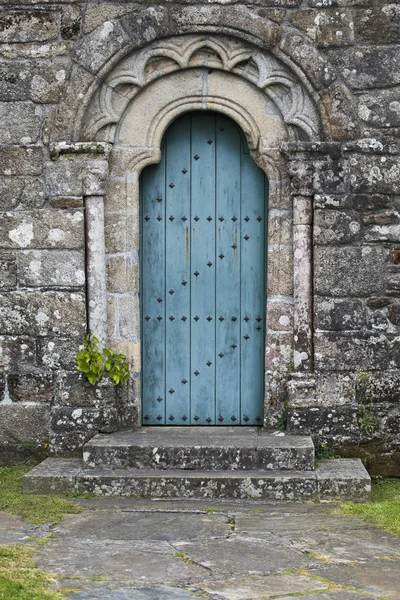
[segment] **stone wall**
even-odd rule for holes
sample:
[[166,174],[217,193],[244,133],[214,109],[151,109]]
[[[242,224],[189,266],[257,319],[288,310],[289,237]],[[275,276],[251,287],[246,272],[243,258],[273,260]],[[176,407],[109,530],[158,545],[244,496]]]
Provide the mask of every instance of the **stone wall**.
[[132,391],[122,395],[107,387],[94,390],[84,385],[74,371],[74,356],[87,328],[84,190],[86,162],[97,155],[76,160],[50,155],[50,141],[80,141],[79,132],[70,130],[89,91],[99,87],[108,74],[103,66],[124,56],[124,47],[141,47],[158,38],[204,31],[240,36],[282,58],[289,57],[295,73],[304,81],[322,120],[323,138],[288,141],[282,151],[290,176],[292,198],[313,203],[313,358],[306,367],[316,377],[304,387],[290,363],[286,346],[279,355],[279,342],[271,350],[282,363],[268,393],[271,426],[287,417],[289,431],[314,434],[316,441],[342,447],[347,454],[364,453],[375,473],[385,463],[390,472],[399,474],[400,370],[400,191],[400,4],[383,0],[258,0],[246,2],[159,2],[106,2],[7,0],[0,8],[0,336],[0,443],[9,460],[27,455],[40,444],[58,453],[74,453],[97,431],[135,423],[135,407],[131,401]]

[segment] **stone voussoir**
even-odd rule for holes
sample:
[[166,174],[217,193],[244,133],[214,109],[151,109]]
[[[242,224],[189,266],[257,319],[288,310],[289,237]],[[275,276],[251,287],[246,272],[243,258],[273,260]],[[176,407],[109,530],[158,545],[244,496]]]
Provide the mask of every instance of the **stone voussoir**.
[[64,459],[48,458],[24,476],[24,493],[46,494],[51,493],[88,493],[99,496],[158,498],[217,499],[248,499],[274,501],[306,501],[319,500],[326,501],[351,500],[359,502],[368,501],[370,496],[370,479],[360,460],[340,459],[322,461],[317,471],[249,471],[245,472],[219,471],[187,471],[183,473],[176,470],[159,471],[140,469],[113,470],[85,469],[79,459]]
[[281,434],[275,435],[264,432],[259,436],[256,428],[246,428],[239,431],[232,429],[176,428],[172,431],[156,428],[147,428],[140,431],[117,432],[111,435],[98,434],[85,445],[83,455],[84,466],[88,468],[142,469],[223,470],[233,471],[238,470],[312,470],[314,466],[314,446],[311,437],[290,436]]

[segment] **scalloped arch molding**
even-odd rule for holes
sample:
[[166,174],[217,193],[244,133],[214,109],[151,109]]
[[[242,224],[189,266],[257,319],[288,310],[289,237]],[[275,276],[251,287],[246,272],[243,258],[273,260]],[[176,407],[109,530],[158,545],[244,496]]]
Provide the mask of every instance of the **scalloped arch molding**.
[[[129,94],[134,94],[135,86],[142,89],[149,74],[140,68],[150,64],[145,54],[154,50],[153,62],[160,54],[171,61],[170,68],[186,69],[191,61],[198,61],[196,45],[208,38],[206,45],[221,69],[233,73],[242,67],[242,75],[263,90],[266,96],[277,105],[293,134],[295,129],[306,132],[306,138],[313,139],[312,132],[318,132],[326,138],[346,139],[346,133],[342,134],[342,125],[349,119],[354,123],[358,122],[349,91],[339,80],[333,67],[318,50],[309,38],[292,27],[277,24],[264,17],[262,9],[237,6],[194,6],[184,7],[155,6],[144,8],[140,7],[125,16],[106,22],[85,36],[76,50],[69,84],[51,133],[51,142],[63,140],[78,141],[89,140],[90,131],[96,131],[93,103],[103,103],[97,113],[99,129],[108,126],[104,108],[113,109],[108,118],[115,119],[125,109]],[[187,47],[183,43],[180,49],[171,47],[171,41],[191,33],[191,40]],[[134,56],[137,60],[134,72],[123,73],[123,65],[131,64]],[[325,109],[326,104],[331,105],[333,95],[337,106],[335,115]],[[126,88],[117,83],[118,77],[127,78]],[[86,128],[87,117],[92,119],[91,125],[94,129]],[[248,73],[243,72],[246,60],[250,68]],[[276,75],[276,82],[271,78]]]
[[[177,96],[188,97],[195,95],[198,100],[198,108],[216,108],[214,97],[236,96],[238,105],[237,114],[232,110],[230,115],[241,124],[248,137],[250,148],[257,147],[255,125],[240,123],[240,112],[246,112],[246,102],[250,102],[249,87],[254,87],[262,93],[265,115],[276,115],[286,128],[285,139],[320,139],[320,120],[312,98],[293,72],[283,63],[270,54],[261,51],[241,41],[222,35],[183,35],[154,42],[128,56],[117,64],[98,90],[88,107],[84,120],[83,139],[114,142],[116,127],[128,107],[149,86],[155,87],[152,97],[159,111],[163,109],[157,99],[163,86],[153,86],[159,78],[172,77],[177,72],[197,70],[201,69],[199,86],[195,93],[190,84],[190,73],[182,73]],[[220,71],[233,75],[229,84],[227,77],[223,78],[227,85],[219,84],[211,91],[211,75]],[[146,140],[147,147],[159,145],[160,140]],[[245,87],[240,84],[241,78],[252,85]],[[259,121],[263,111],[258,110]],[[151,102],[151,96],[146,99]]]

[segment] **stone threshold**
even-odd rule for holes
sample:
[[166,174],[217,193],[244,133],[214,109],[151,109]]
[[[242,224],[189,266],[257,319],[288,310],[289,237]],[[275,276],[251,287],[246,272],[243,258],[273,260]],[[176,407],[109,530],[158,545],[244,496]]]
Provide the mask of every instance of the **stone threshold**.
[[370,476],[359,459],[335,459],[318,461],[317,468],[313,471],[290,470],[266,471],[192,471],[137,469],[86,469],[80,459],[48,458],[24,476],[24,493],[49,494],[53,493],[66,494],[91,494],[98,496],[153,498],[220,499],[248,499],[274,501],[327,501],[327,502],[348,500],[367,503],[370,499],[371,483]]

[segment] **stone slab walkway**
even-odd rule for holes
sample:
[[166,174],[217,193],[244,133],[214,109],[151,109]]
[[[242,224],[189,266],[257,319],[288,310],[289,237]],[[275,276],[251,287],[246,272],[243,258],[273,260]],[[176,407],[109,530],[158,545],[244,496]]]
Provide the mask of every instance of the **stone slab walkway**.
[[[335,506],[318,504],[275,504],[252,501],[173,501],[122,499],[105,499],[75,500],[86,510],[82,514],[65,516],[64,521],[50,530],[57,536],[38,549],[35,560],[41,569],[57,575],[56,589],[75,589],[67,595],[72,600],[194,600],[199,597],[215,600],[293,600],[299,596],[304,600],[400,600],[400,539],[367,526],[359,519],[335,515]],[[42,537],[50,532],[47,527],[34,528],[13,517],[0,514],[0,543],[22,543],[35,535]]]

